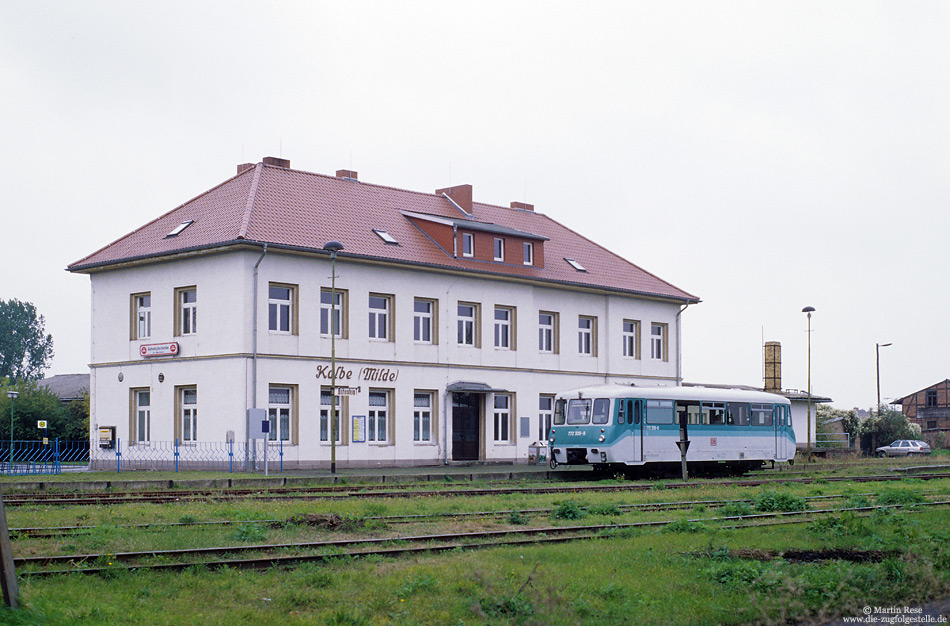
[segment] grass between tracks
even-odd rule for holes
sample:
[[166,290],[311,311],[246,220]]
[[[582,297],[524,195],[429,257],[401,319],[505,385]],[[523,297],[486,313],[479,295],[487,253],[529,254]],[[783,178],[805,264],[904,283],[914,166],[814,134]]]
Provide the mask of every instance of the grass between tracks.
[[[405,531],[379,524],[357,531],[242,524],[216,529],[137,530],[118,527],[124,523],[281,519],[305,512],[333,512],[356,519],[407,513],[546,508],[545,514],[507,517],[492,521],[450,520],[423,523],[409,532],[512,527],[673,519],[681,521],[663,528],[609,529],[598,539],[566,544],[467,551],[400,559],[342,557],[331,562],[263,572],[211,571],[199,565],[177,575],[117,568],[99,576],[75,575],[20,580],[22,611],[0,613],[0,624],[226,624],[425,625],[496,624],[782,624],[792,621],[808,622],[836,615],[859,616],[864,606],[892,606],[950,594],[950,509],[929,509],[880,512],[864,517],[844,512],[803,524],[727,530],[714,523],[689,520],[723,514],[702,504],[677,512],[619,513],[619,504],[744,498],[751,511],[818,506],[804,496],[845,494],[838,506],[877,503],[912,503],[925,495],[947,495],[950,482],[908,479],[895,484],[815,484],[743,489],[712,484],[688,491],[661,489],[638,493],[530,495],[317,502],[207,502],[89,507],[8,507],[9,526],[84,524],[97,527],[89,534],[51,540],[14,538],[14,555],[99,551],[106,556],[117,551],[300,540],[304,537],[391,536]],[[804,558],[781,558],[793,551],[810,555]]]

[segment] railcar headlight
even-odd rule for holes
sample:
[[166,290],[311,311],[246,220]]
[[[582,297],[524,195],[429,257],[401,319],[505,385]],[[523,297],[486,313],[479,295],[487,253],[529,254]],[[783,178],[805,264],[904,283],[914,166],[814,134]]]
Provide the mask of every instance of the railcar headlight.
[[603,442],[605,441],[605,437],[604,435],[600,435],[598,439],[599,442]]

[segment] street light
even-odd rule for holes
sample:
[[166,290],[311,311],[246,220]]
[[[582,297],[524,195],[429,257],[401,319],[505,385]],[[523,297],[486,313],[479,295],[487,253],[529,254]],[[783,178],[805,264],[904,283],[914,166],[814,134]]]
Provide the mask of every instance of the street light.
[[335,338],[337,331],[336,315],[335,282],[336,275],[335,268],[337,253],[344,248],[343,244],[337,241],[331,241],[326,243],[323,249],[329,252],[331,263],[331,301],[329,315],[329,326],[331,338],[331,413],[330,426],[331,452],[331,474],[336,474],[336,426],[337,416],[336,383]]
[[811,408],[812,403],[811,396],[811,320],[812,314],[816,309],[811,306],[807,306],[802,309],[802,312],[807,314],[808,324],[808,341],[807,364],[807,393],[808,397],[806,430],[807,432],[807,445],[806,450],[807,460],[811,460],[811,421],[812,417]]
[[893,344],[889,342],[884,344],[876,343],[876,371],[877,393],[877,410],[879,415],[881,411],[880,377],[880,360],[879,351],[881,347],[887,347]]
[[13,459],[14,437],[14,401],[18,396],[18,392],[10,390],[6,393],[11,400],[11,422],[10,445],[10,455],[9,462],[11,475],[13,471]]

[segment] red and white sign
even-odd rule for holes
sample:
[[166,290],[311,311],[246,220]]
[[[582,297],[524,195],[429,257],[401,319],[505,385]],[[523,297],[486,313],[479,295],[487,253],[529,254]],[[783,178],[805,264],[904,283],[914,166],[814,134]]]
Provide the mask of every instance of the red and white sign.
[[177,356],[179,353],[179,344],[176,342],[169,342],[171,343],[144,344],[140,346],[140,354],[142,357],[161,356]]
[[710,440],[710,446],[713,447],[717,447],[717,438],[715,437],[711,437]]

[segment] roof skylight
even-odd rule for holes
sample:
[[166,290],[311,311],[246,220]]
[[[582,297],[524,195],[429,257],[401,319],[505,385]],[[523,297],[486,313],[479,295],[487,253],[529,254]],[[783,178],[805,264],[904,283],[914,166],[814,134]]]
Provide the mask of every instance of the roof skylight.
[[192,224],[194,223],[194,220],[188,220],[183,222],[176,227],[170,232],[165,237],[173,237],[179,234]]
[[387,231],[380,229],[373,229],[373,232],[383,240],[387,244],[395,245],[399,245],[399,242],[391,235]]
[[586,268],[580,263],[574,259],[565,257],[564,260],[569,264],[576,270],[580,272],[587,272]]

